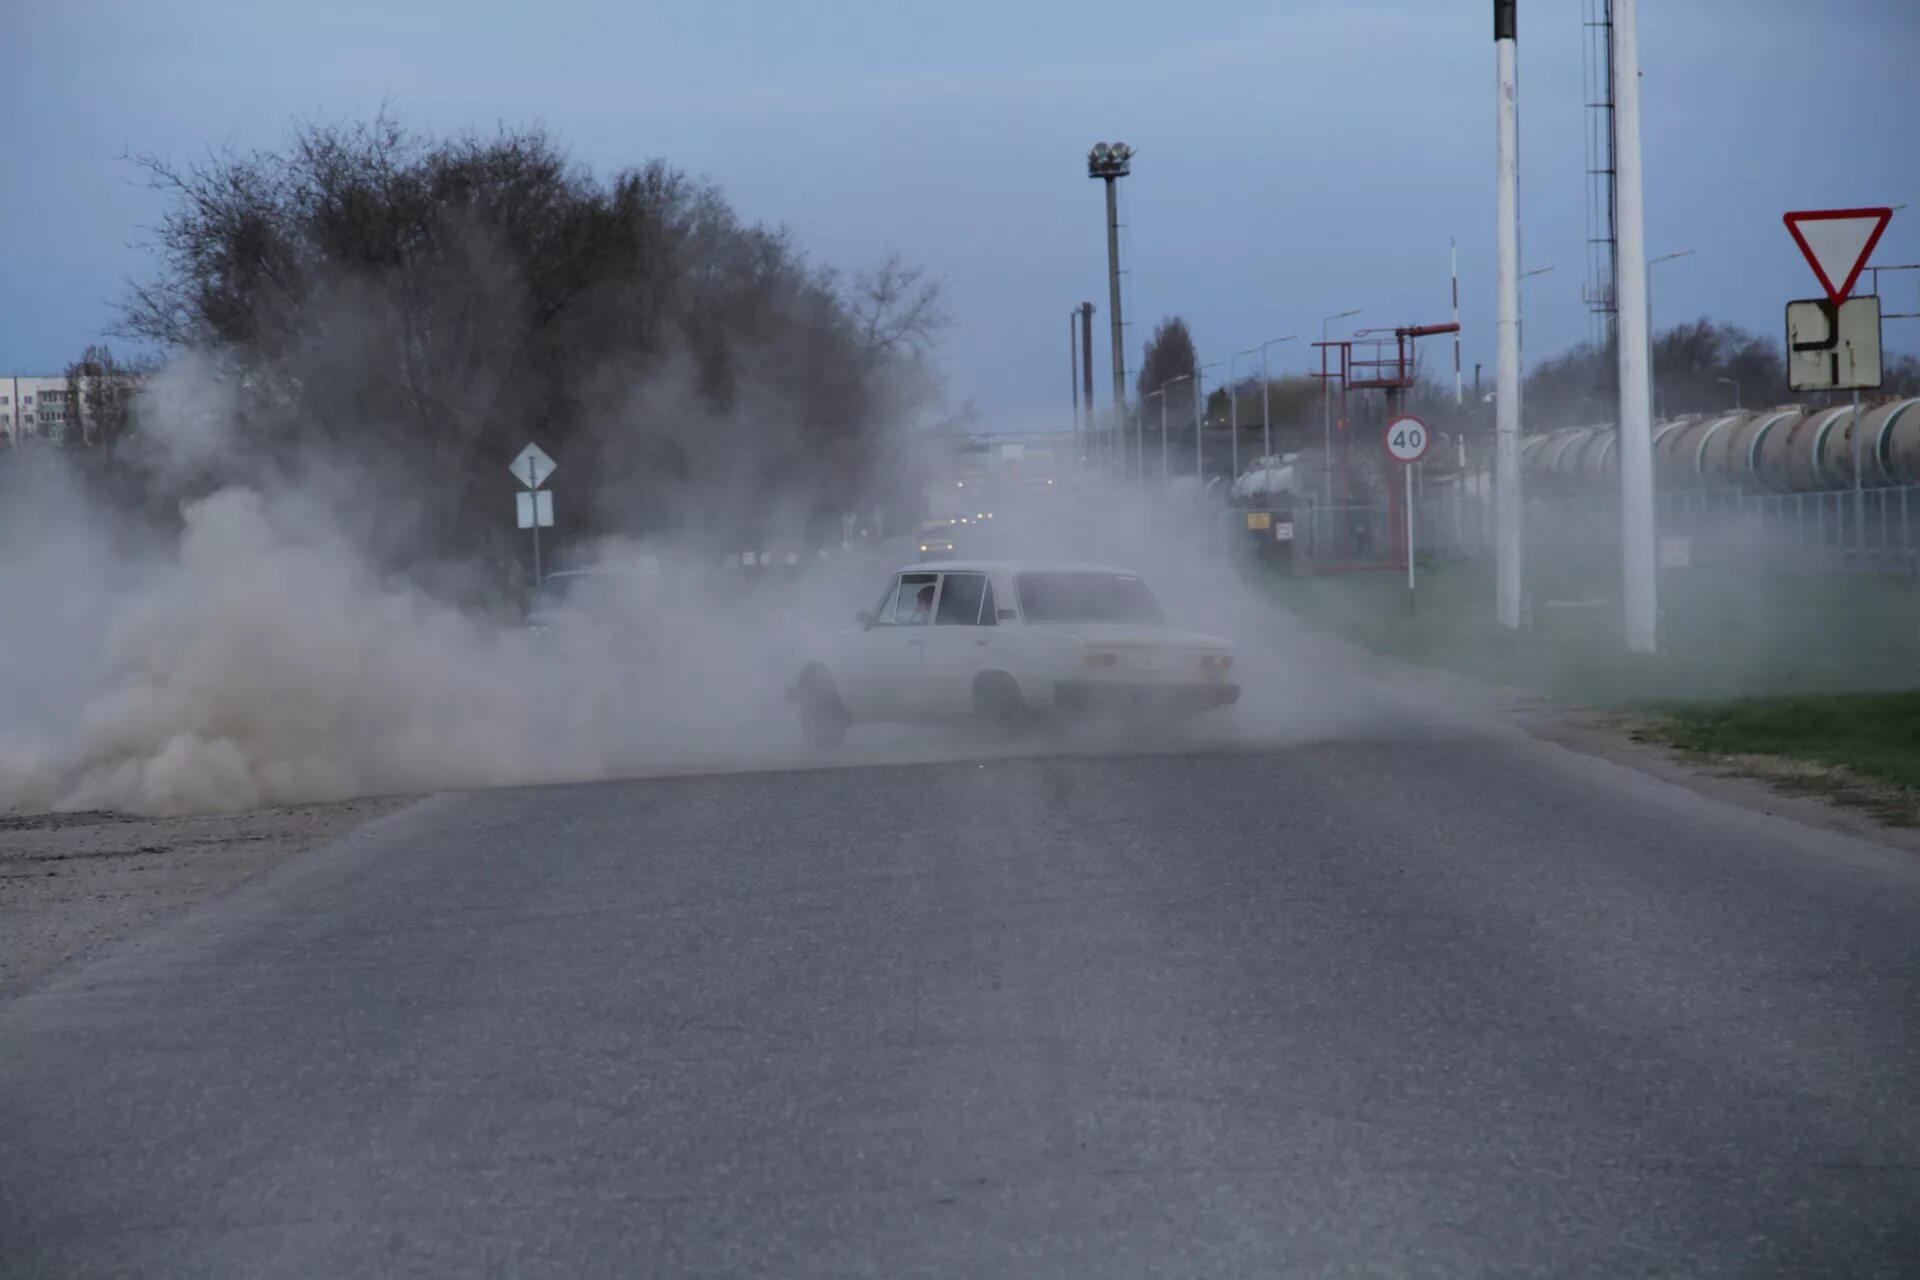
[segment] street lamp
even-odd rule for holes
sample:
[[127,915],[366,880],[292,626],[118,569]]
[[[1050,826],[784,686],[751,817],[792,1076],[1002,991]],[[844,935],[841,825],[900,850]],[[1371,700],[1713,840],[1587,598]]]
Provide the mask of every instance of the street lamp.
[[1660,417],[1664,418],[1664,403],[1658,385],[1658,372],[1654,357],[1657,344],[1657,332],[1653,319],[1653,282],[1651,268],[1661,263],[1692,255],[1694,250],[1688,249],[1664,254],[1649,260],[1647,286],[1649,360],[1649,373],[1656,399],[1662,405]]
[[1261,358],[1263,424],[1263,454],[1270,459],[1273,455],[1271,437],[1270,404],[1270,383],[1267,364],[1267,351],[1271,346],[1297,339],[1298,334],[1292,334],[1267,341],[1258,348]]
[[[1524,310],[1522,297],[1517,307],[1516,318],[1516,346],[1523,352],[1524,340]],[[1517,280],[1523,284],[1526,279],[1551,272],[1554,268],[1551,265],[1519,273]],[[1520,363],[1522,373],[1524,377],[1524,361],[1523,356]]]
[[[1170,388],[1179,383],[1192,380],[1196,375],[1190,372],[1168,379],[1162,388]],[[1196,418],[1195,444],[1196,448],[1196,481],[1199,477],[1200,437]],[[1163,465],[1166,459],[1166,430],[1163,401],[1163,418],[1162,423]]]
[[1204,375],[1207,370],[1217,368],[1231,363],[1225,359],[1197,366],[1193,374],[1196,400],[1196,434],[1198,434],[1204,421],[1205,400]]
[[[1332,480],[1332,427],[1330,382],[1324,375],[1321,380],[1323,396],[1324,434],[1325,439],[1323,461],[1325,508],[1329,510],[1333,507]],[[1323,372],[1328,338],[1328,325],[1333,321],[1361,314],[1361,309],[1352,309],[1324,318],[1322,322],[1322,349]]]
[[1169,380],[1158,389],[1147,394],[1149,398],[1158,398],[1160,402],[1160,434],[1162,469],[1162,486],[1164,491],[1169,479],[1169,467],[1167,443],[1166,397],[1165,393],[1172,380]]
[[1742,400],[1739,381],[1723,376],[1716,378],[1716,382],[1731,386],[1734,391],[1734,410],[1739,411],[1742,407]]
[[1117,179],[1129,175],[1133,149],[1123,142],[1098,142],[1090,149],[1087,160],[1088,177],[1104,181],[1106,198],[1114,420],[1116,434],[1122,445],[1126,417],[1126,376],[1119,257]]

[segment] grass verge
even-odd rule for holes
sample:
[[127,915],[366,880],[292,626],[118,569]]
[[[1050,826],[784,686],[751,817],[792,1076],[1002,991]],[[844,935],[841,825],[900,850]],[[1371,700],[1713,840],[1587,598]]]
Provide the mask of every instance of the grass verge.
[[1381,653],[1494,681],[1580,707],[1629,712],[1636,736],[1774,783],[1785,790],[1825,795],[1902,824],[1920,823],[1920,584],[1901,578],[1780,573],[1705,566],[1662,575],[1660,654],[1634,655],[1625,649],[1617,571],[1607,564],[1528,566],[1529,626],[1515,634],[1494,625],[1492,571],[1474,563],[1424,568],[1410,600],[1401,574],[1273,577],[1273,593],[1291,612]]

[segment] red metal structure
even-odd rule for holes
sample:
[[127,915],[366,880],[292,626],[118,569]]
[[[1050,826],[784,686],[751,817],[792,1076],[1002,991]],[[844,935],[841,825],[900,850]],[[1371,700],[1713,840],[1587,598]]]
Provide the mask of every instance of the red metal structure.
[[[1358,330],[1351,339],[1313,343],[1320,354],[1319,378],[1327,394],[1331,395],[1329,379],[1339,379],[1336,424],[1338,435],[1338,482],[1335,505],[1352,505],[1349,479],[1350,423],[1347,399],[1349,392],[1382,391],[1385,403],[1382,425],[1400,414],[1404,393],[1415,384],[1417,376],[1416,343],[1419,338],[1457,333],[1461,326],[1453,321],[1444,323]],[[1390,513],[1390,547],[1403,547],[1404,505],[1397,487],[1388,486]]]

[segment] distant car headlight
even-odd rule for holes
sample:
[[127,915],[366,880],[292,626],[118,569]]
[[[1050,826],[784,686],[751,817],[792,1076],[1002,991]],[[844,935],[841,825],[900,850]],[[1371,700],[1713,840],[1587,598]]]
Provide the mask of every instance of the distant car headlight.
[[1219,671],[1223,671],[1231,667],[1234,659],[1232,653],[1213,653],[1202,655],[1201,663],[1204,668]]

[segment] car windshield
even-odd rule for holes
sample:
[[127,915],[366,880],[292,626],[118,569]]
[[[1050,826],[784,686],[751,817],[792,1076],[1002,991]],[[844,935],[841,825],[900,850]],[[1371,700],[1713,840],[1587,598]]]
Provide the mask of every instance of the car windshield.
[[1016,576],[1016,588],[1021,612],[1028,622],[1159,623],[1166,619],[1145,581],[1136,575],[1091,571],[1023,573]]

